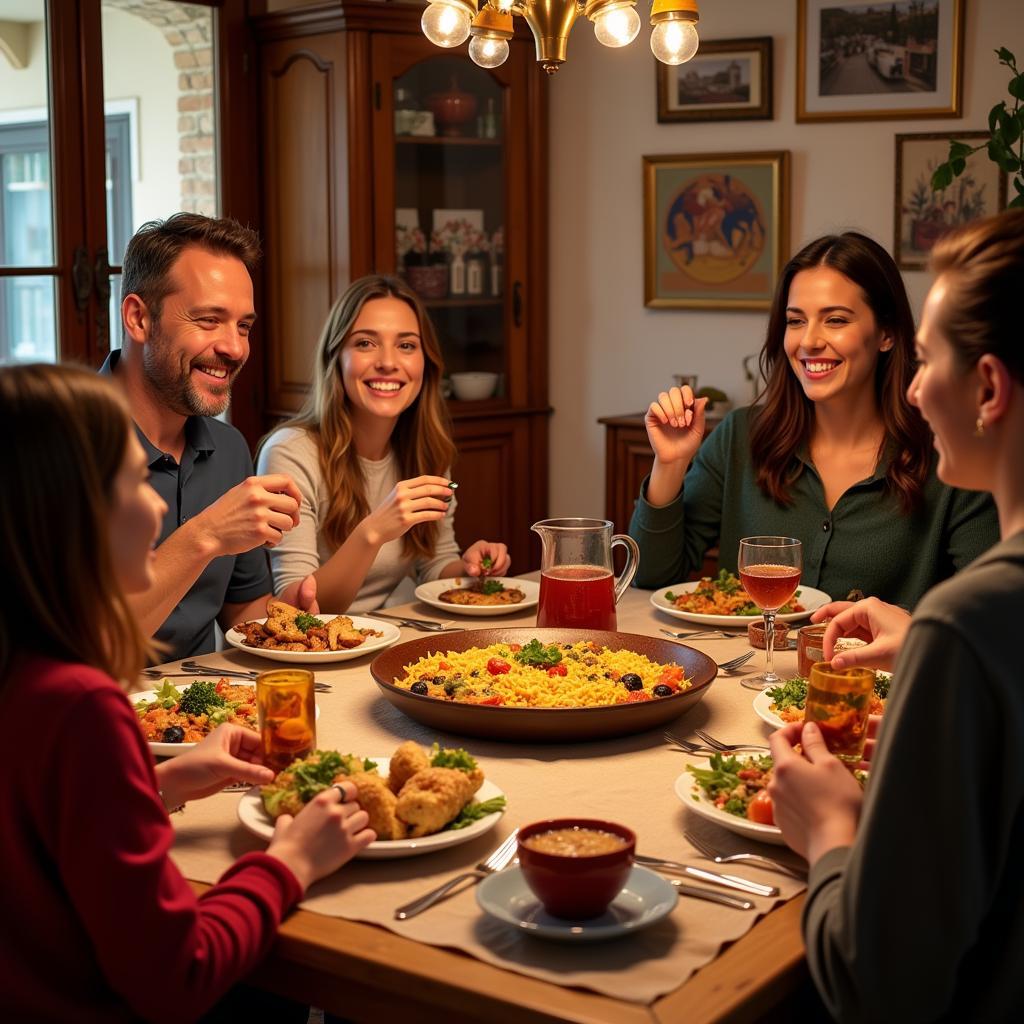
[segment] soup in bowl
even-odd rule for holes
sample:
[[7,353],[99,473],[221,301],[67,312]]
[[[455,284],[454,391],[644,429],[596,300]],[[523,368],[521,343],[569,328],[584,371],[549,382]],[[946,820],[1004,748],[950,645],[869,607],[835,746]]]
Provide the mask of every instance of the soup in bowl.
[[527,884],[551,915],[565,919],[582,920],[596,917],[604,912],[628,879],[632,867],[636,840],[634,832],[625,826],[597,819],[564,818],[540,821],[520,828],[518,836],[518,854],[520,866]]

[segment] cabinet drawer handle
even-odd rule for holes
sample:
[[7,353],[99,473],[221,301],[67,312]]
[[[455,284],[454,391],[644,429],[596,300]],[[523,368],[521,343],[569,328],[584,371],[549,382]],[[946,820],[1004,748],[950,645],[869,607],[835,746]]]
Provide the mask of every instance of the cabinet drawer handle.
[[522,326],[522,313],[523,309],[522,284],[520,281],[515,281],[513,287],[513,294],[512,301],[514,326],[518,328]]

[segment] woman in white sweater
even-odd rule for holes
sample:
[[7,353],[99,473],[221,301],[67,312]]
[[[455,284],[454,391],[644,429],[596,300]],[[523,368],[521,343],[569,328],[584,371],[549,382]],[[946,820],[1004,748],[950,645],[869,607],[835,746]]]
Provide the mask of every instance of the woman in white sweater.
[[456,450],[440,385],[443,367],[439,344],[428,316],[417,295],[399,278],[373,275],[354,281],[331,310],[318,341],[314,378],[309,399],[299,414],[266,437],[257,459],[260,473],[287,473],[302,492],[301,521],[270,554],[276,592],[311,573],[316,576],[319,607],[332,611],[369,611],[384,606],[392,592],[409,575],[419,582],[460,575],[505,574],[511,564],[505,544],[479,540],[460,555],[454,536],[453,517],[456,504],[448,473]]

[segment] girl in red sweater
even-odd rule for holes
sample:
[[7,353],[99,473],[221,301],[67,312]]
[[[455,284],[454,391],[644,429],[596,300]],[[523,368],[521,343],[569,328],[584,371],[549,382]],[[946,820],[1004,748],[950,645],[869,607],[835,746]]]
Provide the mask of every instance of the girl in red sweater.
[[0,905],[4,908],[0,942],[0,1018],[94,1021],[187,1021],[202,1015],[266,955],[281,920],[312,882],[336,870],[375,838],[349,784],[320,793],[296,818],[281,817],[267,852],[245,854],[199,899],[168,856],[174,835],[165,809],[218,791],[231,780],[267,783],[273,774],[260,763],[258,736],[235,726],[223,726],[191,752],[155,767],[124,691],[151,653],[124,597],[150,585],[153,547],[165,507],[147,481],[148,467],[124,403],[106,381],[83,368],[26,365],[0,370],[0,566],[0,721],[4,726],[0,755]]

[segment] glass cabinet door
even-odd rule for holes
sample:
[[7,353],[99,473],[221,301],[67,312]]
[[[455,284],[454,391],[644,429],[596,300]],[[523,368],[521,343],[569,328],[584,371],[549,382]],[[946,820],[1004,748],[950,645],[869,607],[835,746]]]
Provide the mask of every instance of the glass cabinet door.
[[498,73],[479,68],[463,55],[442,54],[424,39],[389,42],[390,72],[377,80],[387,93],[378,125],[387,137],[375,146],[376,153],[386,157],[387,171],[378,179],[377,262],[403,275],[427,306],[442,347],[448,379],[444,385],[453,401],[506,402],[510,399],[510,350],[514,325],[507,314],[513,309],[507,259],[509,241],[511,152],[508,116],[511,90]]

